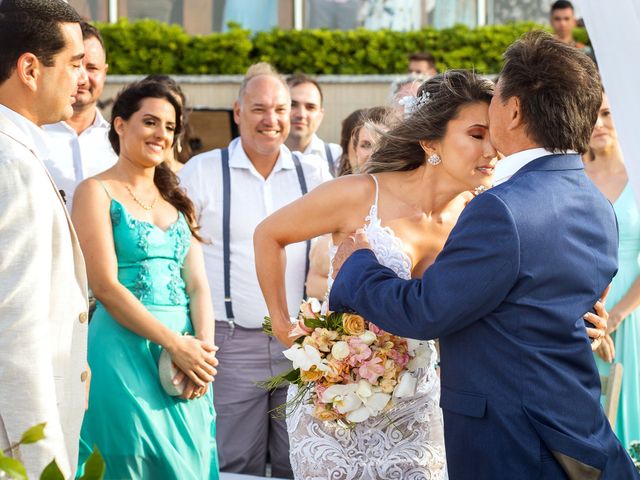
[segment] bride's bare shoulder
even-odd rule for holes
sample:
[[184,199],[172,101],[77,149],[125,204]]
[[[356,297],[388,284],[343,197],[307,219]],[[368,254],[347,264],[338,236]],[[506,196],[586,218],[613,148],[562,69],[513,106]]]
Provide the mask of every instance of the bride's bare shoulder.
[[317,187],[325,190],[325,194],[338,195],[344,201],[352,201],[360,204],[363,200],[367,200],[374,195],[375,189],[375,183],[369,174],[352,174],[333,179]]

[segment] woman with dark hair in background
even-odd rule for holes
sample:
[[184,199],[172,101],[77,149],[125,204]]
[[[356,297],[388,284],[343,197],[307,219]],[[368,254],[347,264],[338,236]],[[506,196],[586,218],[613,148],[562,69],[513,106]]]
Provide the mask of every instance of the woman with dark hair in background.
[[380,132],[388,130],[392,125],[393,118],[390,110],[385,107],[378,106],[365,109],[358,110],[353,113],[343,121],[340,144],[343,148],[343,155],[340,161],[338,172],[338,176],[359,172],[369,159],[379,136]]
[[353,131],[360,122],[363,115],[368,109],[364,108],[355,110],[345,118],[343,120],[341,124],[340,142],[339,142],[343,152],[338,163],[338,176],[341,176],[350,173],[350,167],[352,160],[354,157],[354,152],[352,143]]
[[[86,261],[89,283],[99,303],[89,329],[88,360],[93,373],[91,394],[81,433],[81,466],[92,446],[97,446],[106,461],[106,478],[218,479],[218,471],[211,383],[215,374],[214,318],[198,235],[193,205],[178,185],[177,178],[164,161],[182,127],[182,104],[165,84],[153,81],[142,81],[128,86],[120,93],[113,106],[109,139],[119,158],[112,168],[79,184],[74,201],[73,219]],[[158,371],[162,351],[169,362]]]
[[[366,109],[360,109],[355,111],[343,120],[342,124],[340,144],[343,152],[339,162],[338,176],[348,175],[362,168],[369,158],[374,148],[380,132],[390,129],[393,118],[388,109],[384,107],[373,107]],[[313,240],[310,252],[310,267],[306,281],[306,290],[308,297],[323,298],[326,291],[329,272],[329,259],[328,254],[330,242],[330,236],[324,235]]]

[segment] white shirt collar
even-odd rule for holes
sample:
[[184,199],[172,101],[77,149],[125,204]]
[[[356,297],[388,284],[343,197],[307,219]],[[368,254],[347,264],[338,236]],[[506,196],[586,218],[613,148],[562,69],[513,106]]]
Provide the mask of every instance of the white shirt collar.
[[[255,171],[255,167],[247,155],[242,145],[240,137],[238,137],[229,144],[229,165],[233,168],[243,168],[253,170]],[[280,153],[273,169],[271,173],[284,169],[295,169],[290,150],[283,144],[280,148]]]
[[[101,129],[109,129],[110,125],[103,116],[97,107],[95,110],[96,114],[93,122],[88,128],[84,130],[81,134],[89,133],[92,129],[96,128]],[[66,121],[62,121],[54,124],[47,125],[43,128],[47,131],[62,131],[72,133],[77,136],[76,132]]]
[[34,147],[39,158],[43,159],[47,158],[49,151],[49,147],[46,136],[43,130],[27,118],[4,105],[0,104],[0,112],[3,114],[25,135],[26,139],[30,141],[32,147]]
[[504,158],[497,163],[495,168],[493,186],[496,186],[507,181],[519,170],[532,161],[538,158],[549,155],[554,155],[554,152],[547,150],[544,148],[533,148],[518,152]]
[[313,134],[310,142],[306,149],[302,153],[306,155],[309,154],[315,154],[324,157],[325,153],[325,143],[315,134]]

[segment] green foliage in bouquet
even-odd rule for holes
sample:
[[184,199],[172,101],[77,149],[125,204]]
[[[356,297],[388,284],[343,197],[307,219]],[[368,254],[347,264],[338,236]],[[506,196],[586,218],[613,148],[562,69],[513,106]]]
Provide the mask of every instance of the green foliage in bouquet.
[[[299,368],[281,373],[257,384],[264,389],[271,390],[291,384],[297,384],[299,388],[295,396],[286,403],[275,408],[272,413],[277,417],[284,417],[289,408],[294,408],[301,404],[309,391],[313,388],[312,384],[302,382],[301,372]],[[303,317],[304,326],[310,330],[317,328],[323,328],[344,334],[343,315],[339,313],[330,312],[326,315],[319,315],[315,318]],[[262,327],[264,333],[274,337],[271,318],[265,315]],[[304,339],[304,335],[302,335],[293,342],[301,345]]]
[[[459,68],[475,69],[480,74],[498,73],[502,65],[502,54],[509,45],[524,33],[533,29],[549,29],[541,25],[527,22],[471,28],[461,25],[439,30],[429,27],[409,32],[399,32],[387,30],[374,31],[359,29],[347,31],[335,30],[287,30],[277,29],[253,34],[236,24],[231,24],[228,32],[205,35],[188,35],[180,26],[167,24],[148,19],[131,22],[124,18],[113,24],[99,23],[98,27],[104,39],[111,74],[243,74],[249,65],[258,61],[270,62],[282,73],[301,71],[311,74],[390,74],[407,72],[407,54],[428,49],[435,55],[438,69]],[[575,36],[578,41],[589,44],[585,29],[575,29]]]
[[633,441],[630,445],[628,450],[632,459],[633,459],[634,464],[640,473],[640,441]]
[[[0,471],[13,480],[28,480],[28,478],[25,467],[19,460],[6,456],[7,453],[20,445],[33,444],[45,438],[44,430],[47,423],[42,423],[30,428],[24,432],[19,442],[13,445],[5,451],[0,451]],[[102,480],[105,472],[105,463],[99,451],[96,447],[84,466],[84,474],[79,480]],[[45,468],[40,476],[40,480],[64,480],[64,476],[58,466],[54,459]]]

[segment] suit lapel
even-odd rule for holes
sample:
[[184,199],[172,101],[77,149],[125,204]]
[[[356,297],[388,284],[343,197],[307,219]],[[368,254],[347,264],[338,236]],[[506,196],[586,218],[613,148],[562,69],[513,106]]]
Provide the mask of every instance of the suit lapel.
[[5,134],[29,150],[44,172],[49,180],[66,218],[76,261],[76,275],[82,286],[84,292],[87,293],[87,286],[86,271],[83,257],[75,229],[70,218],[69,213],[54,181],[39,155],[36,147],[22,132],[16,125],[0,113],[0,133]]
[[10,137],[17,142],[21,144],[30,151],[46,174],[50,181],[53,189],[57,197],[64,209],[67,220],[74,242],[77,242],[77,237],[64,202],[54,181],[50,175],[43,161],[38,155],[38,151],[34,144],[27,138],[17,126],[0,113],[0,131]]

